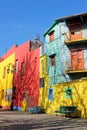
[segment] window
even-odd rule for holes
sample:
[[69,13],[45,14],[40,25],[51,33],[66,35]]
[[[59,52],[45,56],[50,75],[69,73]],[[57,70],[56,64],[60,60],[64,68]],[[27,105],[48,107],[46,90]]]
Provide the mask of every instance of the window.
[[50,58],[50,64],[51,66],[55,66],[55,54],[49,56]]
[[5,96],[5,100],[8,101],[12,101],[12,89],[6,89]]
[[42,65],[42,75],[44,75],[44,60],[41,61]]
[[48,98],[49,100],[53,100],[54,97],[53,92],[53,88],[49,88],[48,93]]
[[51,31],[49,34],[49,39],[51,43],[54,39],[54,31]]
[[3,78],[5,78],[6,74],[6,66],[4,67]]
[[23,76],[24,74],[24,64],[26,63],[22,62],[21,65],[21,71],[20,75]]
[[1,100],[4,99],[4,89],[2,89],[1,94]]
[[44,87],[44,78],[41,78],[40,81],[40,87]]
[[68,98],[72,98],[72,88],[66,88],[65,91],[65,97]]
[[15,69],[17,70],[15,70],[17,74],[18,70],[18,60],[16,60],[15,66],[17,67]]

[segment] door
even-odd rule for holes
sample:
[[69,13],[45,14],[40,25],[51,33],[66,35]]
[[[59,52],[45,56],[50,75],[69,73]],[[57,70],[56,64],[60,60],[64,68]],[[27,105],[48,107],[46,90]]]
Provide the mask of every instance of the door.
[[71,69],[73,70],[77,70],[77,62],[78,64],[77,57],[77,51],[71,51]]
[[71,50],[71,69],[74,70],[83,70],[84,68],[84,51],[81,49],[77,50]]
[[81,51],[78,51],[78,68],[79,70],[83,70],[84,68],[84,59],[83,54],[83,50],[79,50]]
[[69,32],[71,42],[73,40],[83,39],[82,38],[82,28],[81,23],[77,23],[73,24],[70,24],[69,27]]

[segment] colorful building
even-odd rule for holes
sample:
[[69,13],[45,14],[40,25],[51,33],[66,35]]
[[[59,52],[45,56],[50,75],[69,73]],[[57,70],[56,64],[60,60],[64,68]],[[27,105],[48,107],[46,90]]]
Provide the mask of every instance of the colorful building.
[[16,110],[28,110],[28,108],[33,108],[31,107],[36,106],[38,105],[39,89],[39,66],[40,60],[39,62],[40,52],[40,47],[39,49],[40,44],[39,43],[35,44],[37,43],[32,43],[31,41],[27,41],[27,42],[18,47],[17,48],[15,52],[15,67],[14,80],[13,95],[14,93],[13,98],[13,109]]
[[[44,34],[45,39],[46,43],[47,51],[47,57],[48,73],[49,81],[48,96],[47,101],[48,99],[47,105],[48,109],[46,109],[47,114],[48,113],[52,113],[62,105],[66,105],[77,106],[78,110],[77,115],[81,117],[87,117],[87,103],[82,92],[85,90],[85,97],[87,92],[87,88],[85,85],[86,81],[87,81],[87,56],[87,44],[86,46],[87,38],[87,23],[86,21],[87,13],[83,13],[85,14],[81,14],[65,17],[58,19],[57,18],[54,22],[48,29]],[[85,83],[84,82],[85,79]]]
[[38,40],[39,39],[35,39],[32,43],[32,41],[28,41],[19,46],[15,45],[9,50],[5,53],[5,54],[0,60],[0,92],[1,90],[0,97],[0,104],[1,108],[6,109],[11,109],[11,108],[15,110],[22,110],[24,111],[29,109],[33,107],[34,106],[38,106],[39,90],[39,77],[40,53],[40,47],[42,44],[43,43]]
[[15,55],[13,52],[13,54],[4,59],[3,57],[2,60],[0,63],[0,106],[2,109],[6,109],[7,110],[11,109],[12,99],[12,95],[13,81],[13,71]]
[[[55,113],[55,110],[59,110],[60,106],[76,106],[77,108],[76,116],[81,117],[87,118],[87,82],[87,26],[87,13],[82,13],[84,14],[80,14],[61,18],[55,20],[54,22],[47,30],[44,34],[46,47],[46,53],[44,53],[44,48],[43,44],[40,40],[36,39],[32,42],[33,41],[28,41],[19,46],[15,45],[9,50],[5,54],[1,59],[0,57],[0,107],[4,109],[9,109],[13,108],[13,110],[32,111],[34,106],[41,106],[45,109],[46,113]],[[39,54],[42,53],[42,55]]]
[[48,72],[47,68],[48,70],[47,65],[47,59],[46,54],[44,54],[40,56],[40,82],[39,95],[39,106],[42,106],[46,111],[47,97],[47,88],[48,90],[47,86],[48,88],[48,83],[49,79],[48,76]]

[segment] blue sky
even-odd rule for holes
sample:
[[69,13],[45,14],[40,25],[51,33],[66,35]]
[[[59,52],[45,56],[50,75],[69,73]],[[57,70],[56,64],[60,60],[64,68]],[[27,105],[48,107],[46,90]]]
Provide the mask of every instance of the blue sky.
[[28,40],[34,40],[38,34],[39,35],[40,35],[42,41],[44,42],[43,34],[49,27],[54,21],[57,17],[58,18],[70,15],[82,13],[87,12],[87,0],[1,0],[0,3],[0,56],[1,56],[10,48],[15,44],[17,44],[19,45],[23,43]]

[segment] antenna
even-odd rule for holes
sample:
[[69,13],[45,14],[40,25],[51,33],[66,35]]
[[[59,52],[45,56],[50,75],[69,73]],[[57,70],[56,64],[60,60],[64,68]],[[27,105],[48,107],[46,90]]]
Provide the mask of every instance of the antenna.
[[36,36],[39,41],[40,41],[40,35],[39,32]]

